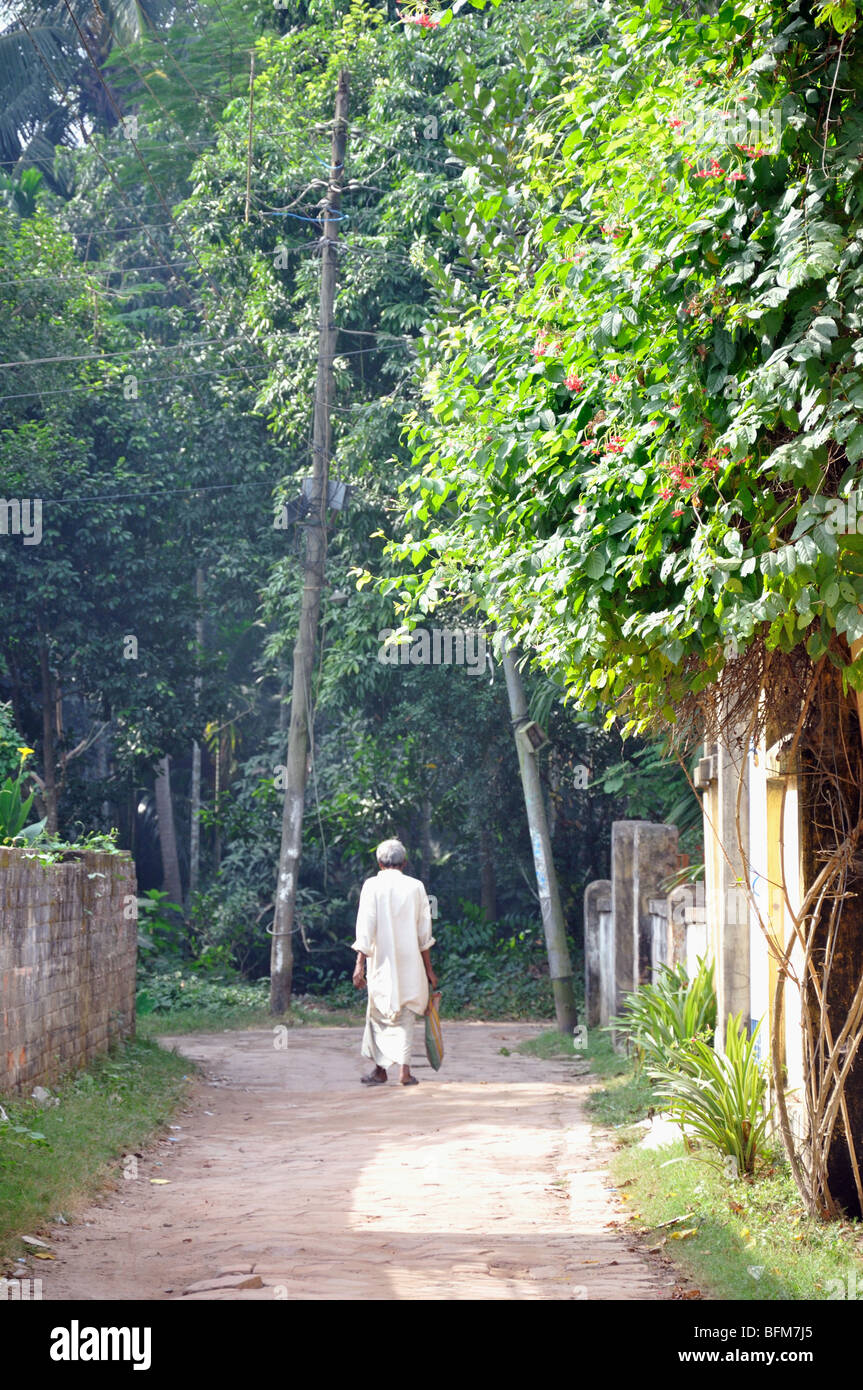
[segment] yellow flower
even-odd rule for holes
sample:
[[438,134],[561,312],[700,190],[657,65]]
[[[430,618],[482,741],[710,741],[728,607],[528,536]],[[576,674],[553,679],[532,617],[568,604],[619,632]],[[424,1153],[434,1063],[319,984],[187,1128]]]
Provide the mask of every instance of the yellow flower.
[[31,748],[27,747],[21,747],[17,749],[17,750],[22,759],[27,756],[33,754],[35,750]]

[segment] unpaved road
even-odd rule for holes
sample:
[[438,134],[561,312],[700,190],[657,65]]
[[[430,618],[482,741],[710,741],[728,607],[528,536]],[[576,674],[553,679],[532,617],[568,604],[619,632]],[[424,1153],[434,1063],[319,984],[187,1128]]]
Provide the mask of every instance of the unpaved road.
[[[659,1257],[639,1253],[621,1225],[623,1218],[604,1169],[609,1146],[593,1134],[581,1108],[589,1086],[571,1061],[551,1062],[499,1053],[541,1030],[534,1025],[463,1023],[445,1025],[447,1057],[437,1076],[417,1057],[418,1087],[361,1087],[358,1028],[300,1028],[281,1036],[265,1030],[189,1036],[164,1041],[201,1065],[205,1076],[171,1134],[137,1160],[137,1174],[50,1237],[57,1260],[40,1262],[45,1299],[243,1299],[606,1299],[651,1300],[669,1298],[675,1278]],[[224,1286],[189,1292],[193,1285],[221,1279]],[[237,1276],[256,1284],[260,1287],[236,1288]]]

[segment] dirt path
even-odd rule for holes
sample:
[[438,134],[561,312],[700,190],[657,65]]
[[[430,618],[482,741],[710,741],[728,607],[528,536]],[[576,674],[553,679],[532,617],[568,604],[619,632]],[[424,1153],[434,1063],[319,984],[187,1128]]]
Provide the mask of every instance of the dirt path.
[[451,1024],[446,1027],[447,1059],[438,1077],[417,1057],[418,1087],[361,1088],[358,1028],[303,1028],[281,1038],[264,1030],[173,1039],[167,1043],[201,1064],[206,1078],[168,1138],[138,1159],[137,1176],[51,1236],[57,1262],[42,1262],[45,1299],[635,1299],[668,1299],[675,1279],[664,1264],[633,1249],[625,1233],[609,1223],[622,1220],[603,1169],[609,1149],[594,1138],[581,1110],[588,1085],[569,1061],[551,1062],[499,1053],[541,1030],[519,1024]]

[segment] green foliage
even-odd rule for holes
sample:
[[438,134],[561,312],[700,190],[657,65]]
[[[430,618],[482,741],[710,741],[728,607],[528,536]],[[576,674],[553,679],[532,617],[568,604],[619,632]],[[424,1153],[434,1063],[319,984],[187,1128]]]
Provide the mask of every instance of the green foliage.
[[442,1017],[540,1018],[553,1016],[553,1000],[541,927],[535,920],[510,915],[496,923],[487,922],[478,909],[467,903],[461,903],[462,917],[458,921],[434,923],[435,942],[432,959],[440,979]]
[[44,832],[44,821],[34,827],[31,842],[32,856],[45,867],[79,856],[85,852],[91,852],[121,855],[129,853],[117,845],[118,834],[116,827],[107,832],[94,831],[84,832],[80,836],[69,839]]
[[[863,452],[859,145],[863,123],[859,57],[852,42],[841,50],[800,1],[740,0],[712,12],[651,4],[583,7],[583,41],[562,51],[525,50],[515,72],[488,91],[465,63],[459,98],[463,134],[452,146],[467,168],[443,225],[460,236],[474,283],[443,282],[428,257],[441,306],[423,361],[427,411],[412,416],[410,434],[417,472],[404,491],[406,536],[393,547],[403,572],[391,585],[410,614],[441,600],[471,597],[589,709],[603,703],[643,727],[713,681],[730,653],[755,641],[820,658],[835,637],[850,644],[863,634],[861,540],[832,524],[835,503],[857,485]],[[740,136],[738,114],[767,124],[765,136]],[[862,669],[845,664],[846,681],[858,686]]]
[[268,981],[264,980],[249,983],[218,973],[201,973],[189,967],[176,968],[163,959],[139,969],[139,984],[136,1006],[139,1015],[201,1011],[229,1020],[249,1010],[266,1010],[268,1003]]
[[728,1018],[724,1053],[718,1053],[699,1035],[684,1044],[669,1044],[665,1057],[648,1062],[647,1070],[656,1085],[657,1093],[673,1118],[691,1134],[717,1149],[720,1154],[734,1159],[737,1175],[752,1174],[766,1144],[769,1117],[766,1104],[767,1076],[765,1066],[757,1060],[756,1044],[758,1028],[750,1035],[739,1016]]
[[168,900],[168,892],[152,889],[137,900],[138,914],[138,948],[143,960],[155,958],[180,958],[188,955],[188,937],[181,919],[182,907]]
[[21,764],[21,749],[24,743],[14,724],[11,703],[0,703],[0,782],[17,776]]
[[[557,0],[516,3],[445,10],[439,30],[384,21],[384,6],[305,0],[274,12],[246,0],[197,7],[145,5],[139,15],[114,2],[96,17],[100,66],[122,112],[138,117],[139,140],[126,140],[101,84],[69,40],[69,14],[46,50],[73,96],[63,107],[19,37],[0,46],[13,96],[5,113],[10,175],[0,216],[0,335],[8,361],[0,412],[4,494],[44,497],[44,542],[0,545],[4,616],[0,690],[12,691],[44,781],[43,707],[60,691],[67,724],[52,753],[59,791],[59,838],[38,844],[44,863],[63,859],[74,823],[120,826],[120,842],[135,845],[143,883],[159,882],[158,852],[134,822],[140,794],[147,803],[155,758],[171,752],[181,859],[187,844],[190,742],[204,744],[203,870],[188,929],[158,929],[146,958],[256,976],[266,972],[282,803],[273,772],[283,761],[303,529],[273,527],[273,510],[296,496],[308,467],[319,292],[316,215],[328,151],[335,73],[346,60],[351,73],[349,172],[340,231],[334,468],[352,487],[350,507],[332,519],[315,702],[315,756],[304,828],[296,986],[327,990],[347,971],[357,888],[370,868],[369,847],[386,834],[402,835],[449,917],[458,898],[479,897],[479,846],[496,869],[497,911],[508,918],[529,908],[532,865],[501,679],[469,678],[460,670],[389,669],[376,660],[377,632],[392,624],[392,595],[353,586],[352,576],[392,567],[381,553],[398,483],[413,467],[401,435],[404,411],[418,402],[414,357],[449,289],[485,272],[485,174],[474,176],[470,132],[507,103],[518,131],[544,106],[571,54],[597,53],[608,21]],[[630,778],[610,797],[571,788],[572,767],[588,760],[597,780],[620,749],[562,706],[562,679],[537,692],[554,744],[543,760],[567,915],[576,925],[585,882],[604,871],[609,824],[636,795]],[[515,1008],[534,1007],[548,981],[517,970],[513,925],[496,942]],[[464,228],[443,209],[463,185],[476,203],[469,267],[456,264]],[[501,249],[520,216],[524,169],[501,196]],[[245,209],[250,47],[256,71],[249,217]],[[41,173],[16,169],[22,111],[41,147],[30,152]],[[471,950],[477,996],[497,981],[480,939]],[[450,626],[473,623],[474,595],[463,596],[439,615]],[[481,148],[481,165],[506,166],[510,132]],[[70,112],[80,106],[90,138],[63,143]],[[673,807],[678,787],[658,776],[655,804]],[[130,632],[140,647],[134,660],[123,649]]]
[[38,1148],[51,1148],[50,1144],[43,1133],[26,1124],[14,1123],[9,1117],[4,1109],[0,1105],[0,1168],[12,1166],[15,1162],[21,1160],[10,1150],[17,1149],[25,1149],[31,1145]]
[[18,769],[16,778],[7,778],[0,786],[0,844],[29,843],[39,838],[46,821],[27,823],[34,799],[34,791],[24,797],[24,764],[32,749],[18,748]]
[[633,1053],[638,1069],[660,1065],[678,1048],[686,1049],[699,1039],[710,1050],[716,1027],[717,1009],[713,963],[700,959],[696,972],[690,982],[684,965],[680,964],[673,968],[661,965],[654,981],[625,996],[622,1017],[613,1019],[609,1029],[624,1035]]

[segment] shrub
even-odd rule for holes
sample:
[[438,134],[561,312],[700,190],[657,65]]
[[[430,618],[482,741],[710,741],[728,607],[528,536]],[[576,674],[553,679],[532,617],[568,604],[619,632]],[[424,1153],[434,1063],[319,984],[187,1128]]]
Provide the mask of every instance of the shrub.
[[670,1047],[665,1059],[653,1063],[647,1069],[657,1088],[657,1095],[672,1118],[687,1130],[735,1161],[737,1175],[751,1173],[765,1144],[769,1118],[766,1106],[767,1080],[765,1068],[756,1058],[757,1027],[751,1036],[738,1015],[728,1017],[724,1055],[716,1052],[702,1037],[696,1037],[683,1044]]
[[612,1020],[609,1028],[624,1035],[638,1067],[644,1064],[662,1064],[673,1047],[689,1044],[693,1039],[702,1038],[708,1048],[716,1026],[717,1010],[713,964],[699,959],[698,968],[690,983],[683,964],[673,968],[661,965],[655,981],[626,996],[623,1016]]
[[0,703],[0,783],[17,776],[21,762],[20,749],[27,741],[20,736],[15,728],[11,703]]

